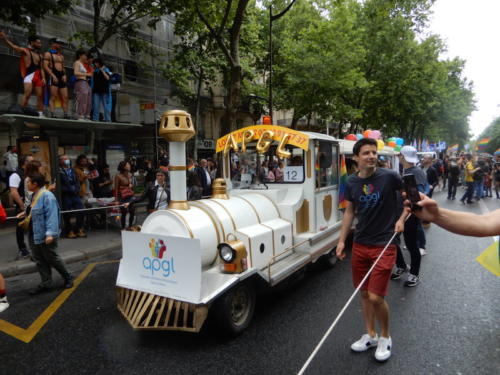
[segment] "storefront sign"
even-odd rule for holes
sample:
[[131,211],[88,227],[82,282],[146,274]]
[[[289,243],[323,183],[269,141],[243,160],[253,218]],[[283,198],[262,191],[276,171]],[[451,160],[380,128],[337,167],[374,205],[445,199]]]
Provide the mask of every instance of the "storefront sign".
[[199,303],[201,288],[201,249],[199,240],[181,237],[163,236],[137,232],[127,232],[122,232],[123,255],[118,272],[117,285],[122,287],[145,292],[190,303]]
[[197,145],[198,149],[203,149],[214,150],[215,148],[215,141],[211,139],[198,139],[198,141]]
[[141,103],[140,106],[140,110],[151,110],[155,108],[155,103],[153,102],[149,102],[145,103]]

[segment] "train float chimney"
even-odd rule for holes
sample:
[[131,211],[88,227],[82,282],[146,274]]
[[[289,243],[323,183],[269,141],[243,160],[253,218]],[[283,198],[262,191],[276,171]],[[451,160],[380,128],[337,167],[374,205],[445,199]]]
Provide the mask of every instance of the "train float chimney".
[[169,144],[169,161],[170,189],[171,199],[169,204],[169,208],[184,210],[188,210],[186,183],[186,142],[195,135],[195,130],[189,113],[181,110],[171,110],[163,113],[160,125],[159,133]]

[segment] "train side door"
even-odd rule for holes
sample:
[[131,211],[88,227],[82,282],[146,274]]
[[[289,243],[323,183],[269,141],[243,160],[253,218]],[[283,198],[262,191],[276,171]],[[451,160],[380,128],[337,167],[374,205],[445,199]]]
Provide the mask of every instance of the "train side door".
[[315,176],[315,207],[316,231],[321,231],[337,223],[340,218],[338,210],[338,193],[339,171],[339,148],[338,143],[324,140],[315,140],[314,148],[315,152]]

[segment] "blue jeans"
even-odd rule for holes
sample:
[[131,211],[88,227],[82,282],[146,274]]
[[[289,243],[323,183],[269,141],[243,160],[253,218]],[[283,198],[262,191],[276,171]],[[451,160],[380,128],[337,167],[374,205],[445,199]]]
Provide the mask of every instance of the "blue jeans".
[[474,190],[476,199],[480,199],[484,197],[484,181],[482,180],[480,181],[474,181]]
[[472,202],[473,195],[474,191],[474,182],[466,182],[467,189],[465,193],[460,200],[464,202],[467,198],[467,202]]
[[[63,214],[65,230],[64,231],[66,235],[71,231],[76,232],[83,229],[83,222],[84,216],[81,211],[74,213],[67,213]],[[62,195],[63,211],[72,210],[76,210],[84,208],[80,197],[73,195]],[[73,228],[71,221],[71,217],[75,217],[76,222]]]
[[92,101],[92,117],[93,121],[99,121],[99,115],[101,107],[101,102],[103,107],[104,117],[104,122],[111,122],[111,95],[108,93],[104,94],[94,93],[92,95],[93,100]]

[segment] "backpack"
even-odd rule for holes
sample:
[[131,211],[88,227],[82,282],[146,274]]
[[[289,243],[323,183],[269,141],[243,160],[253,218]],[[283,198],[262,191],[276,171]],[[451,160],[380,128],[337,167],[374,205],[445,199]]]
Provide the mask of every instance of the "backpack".
[[473,180],[476,181],[481,181],[483,179],[484,175],[484,171],[483,172],[482,167],[475,172],[474,172],[473,176]]
[[120,84],[122,83],[122,79],[121,75],[117,73],[113,73],[110,78],[109,82],[111,83],[109,84]]

